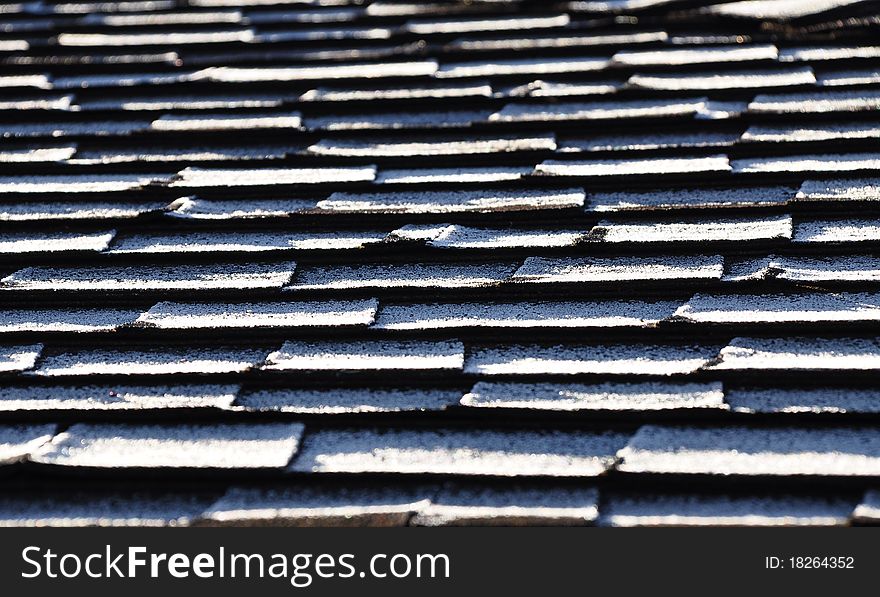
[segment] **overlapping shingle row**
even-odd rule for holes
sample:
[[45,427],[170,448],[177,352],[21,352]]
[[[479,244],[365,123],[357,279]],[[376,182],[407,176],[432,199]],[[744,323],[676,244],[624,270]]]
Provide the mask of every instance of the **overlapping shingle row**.
[[[593,2],[433,2],[317,0],[124,0],[104,2],[28,2],[0,6],[0,374],[0,467],[10,482],[0,494],[0,525],[357,524],[841,525],[877,523],[880,438],[878,422],[880,182],[880,56],[873,3],[852,0],[715,2],[632,0]],[[148,477],[149,491],[125,489]]]

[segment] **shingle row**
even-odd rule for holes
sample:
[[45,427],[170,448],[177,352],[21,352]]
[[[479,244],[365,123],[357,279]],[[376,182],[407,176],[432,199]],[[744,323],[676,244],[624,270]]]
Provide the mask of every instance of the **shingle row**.
[[419,484],[387,483],[382,487],[363,483],[312,482],[269,486],[236,485],[224,490],[192,494],[176,491],[71,491],[63,502],[54,495],[33,491],[22,491],[5,495],[0,502],[0,526],[251,526],[274,525],[297,526],[402,526],[515,525],[688,526],[838,526],[877,523],[877,490],[859,493],[763,493],[720,495],[709,492],[653,492],[636,494],[599,490],[589,485],[571,486],[547,482],[483,483],[462,481],[440,484],[425,482]]
[[130,424],[78,423],[57,432],[52,425],[7,425],[0,427],[1,463],[7,465],[25,462],[44,467],[93,471],[108,470],[121,471],[282,472],[302,474],[424,474],[464,476],[590,478],[608,474],[644,475],[877,478],[880,474],[880,437],[875,426],[759,427],[744,425],[644,425],[636,432],[509,429],[409,428],[311,428],[297,422],[266,423]]
[[807,373],[874,374],[880,365],[880,341],[874,337],[827,338],[811,336],[790,336],[766,338],[741,336],[726,342],[659,343],[643,344],[611,342],[589,344],[569,342],[554,345],[513,343],[497,345],[464,345],[458,341],[393,340],[290,340],[273,352],[271,347],[216,346],[155,349],[59,349],[43,351],[42,345],[4,345],[0,351],[0,369],[5,373],[25,372],[30,376],[45,378],[76,378],[89,376],[200,375],[241,373],[257,369],[269,372],[385,373],[403,371],[428,374],[463,373],[490,377],[568,375],[678,376],[698,373],[767,373],[800,376]]

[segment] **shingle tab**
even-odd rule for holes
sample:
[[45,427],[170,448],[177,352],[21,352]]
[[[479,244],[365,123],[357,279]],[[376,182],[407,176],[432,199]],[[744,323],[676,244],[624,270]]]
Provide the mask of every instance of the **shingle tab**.
[[812,70],[807,67],[785,69],[765,70],[722,71],[695,73],[674,73],[636,74],[630,77],[627,82],[629,86],[636,88],[663,91],[702,91],[756,88],[784,87],[816,84],[816,78]]
[[190,167],[178,173],[179,178],[171,183],[171,187],[188,189],[242,187],[309,185],[350,182],[371,182],[375,176],[375,168],[371,166],[362,167],[261,169],[244,170],[240,169],[206,169]]
[[872,219],[847,219],[845,220],[808,220],[800,222],[795,230],[795,234],[792,240],[797,243],[823,244],[850,243],[870,243],[880,240],[880,220]]
[[723,259],[719,256],[683,256],[681,257],[611,257],[555,258],[533,257],[528,258],[512,277],[511,281],[527,283],[618,283],[622,281],[713,280],[720,279],[723,269]]
[[201,290],[279,288],[290,280],[296,264],[290,263],[270,264],[260,263],[232,264],[83,268],[63,268],[33,267],[20,270],[2,279],[2,288],[33,291],[37,290],[54,291],[116,291]]
[[757,324],[880,321],[880,293],[826,293],[810,292],[806,293],[765,294],[696,294],[675,313],[676,317],[697,323],[752,323]]
[[81,491],[66,491],[62,497],[55,491],[38,490],[30,491],[7,492],[0,499],[0,527],[149,527],[186,526],[196,519],[216,498],[213,493],[97,490]]
[[869,123],[818,123],[814,124],[780,125],[752,125],[741,137],[742,142],[787,143],[818,142],[848,139],[852,140],[873,139],[880,137],[880,129],[877,125]]
[[492,327],[503,328],[577,328],[650,327],[671,316],[680,303],[669,301],[631,301],[480,303],[383,305],[373,327],[391,330],[418,330]]
[[714,46],[679,48],[668,48],[648,50],[622,50],[615,53],[612,59],[612,64],[630,67],[649,66],[671,66],[767,60],[776,60],[778,53],[777,48],[771,44],[753,45]]
[[417,288],[475,288],[495,286],[505,281],[516,271],[518,263],[499,263],[426,263],[342,265],[304,267],[300,269],[292,286],[285,289],[294,291],[317,290],[369,289],[380,291],[384,289]]
[[303,425],[294,423],[248,423],[250,424],[145,425],[77,424],[57,436],[32,457],[34,461],[55,466],[113,469],[130,468],[201,470],[222,469],[280,469],[286,466],[297,449],[303,432]]
[[375,182],[379,184],[415,184],[448,183],[457,184],[503,182],[514,181],[518,180],[532,172],[532,167],[495,167],[491,166],[481,167],[465,167],[455,168],[420,168],[398,169],[379,169]]
[[300,129],[302,124],[299,112],[277,113],[244,114],[233,112],[232,113],[203,115],[197,116],[166,114],[151,123],[151,128],[158,131],[190,132],[213,131],[244,131],[256,129]]
[[553,134],[542,134],[532,133],[519,135],[483,134],[475,132],[457,136],[435,134],[431,136],[413,137],[385,137],[373,136],[367,139],[361,138],[325,138],[309,146],[307,152],[318,155],[344,157],[388,158],[398,157],[472,155],[551,151],[557,148]]
[[637,100],[596,102],[563,102],[550,104],[544,103],[509,103],[490,117],[490,121],[503,122],[537,122],[583,120],[603,120],[687,117],[695,116],[705,105],[705,99],[656,99],[654,100]]
[[776,186],[774,187],[749,187],[733,188],[661,189],[654,191],[620,191],[594,192],[590,193],[587,202],[587,210],[597,212],[614,212],[637,211],[728,207],[732,208],[747,207],[760,207],[786,204],[795,198],[796,189],[790,187]]
[[28,458],[31,454],[52,438],[56,429],[55,425],[1,425],[0,430],[0,465],[9,465]]
[[268,351],[251,348],[234,348],[213,347],[194,349],[158,349],[138,350],[134,349],[112,350],[97,349],[47,354],[37,369],[31,373],[39,377],[83,376],[104,375],[128,375],[217,374],[243,372],[263,362]]
[[311,483],[306,485],[261,488],[243,487],[232,487],[204,513],[202,524],[214,526],[230,525],[241,526],[350,527],[354,526],[389,527],[406,526],[411,516],[428,505],[431,492],[426,489],[404,488],[358,484],[344,485],[337,484],[333,485]]
[[610,344],[600,345],[515,345],[496,347],[475,348],[471,350],[465,363],[465,372],[470,374],[523,376],[528,375],[567,375],[590,374],[633,375],[653,375],[666,376],[692,373],[707,365],[717,354],[718,346],[701,345]]
[[766,526],[843,526],[847,524],[853,505],[851,500],[837,496],[827,497],[815,496],[762,494],[756,495],[725,495],[690,493],[685,494],[652,493],[645,495],[618,494],[607,498],[602,509],[600,522],[604,525],[617,527],[746,526],[753,527]]
[[731,165],[734,173],[782,173],[871,171],[880,169],[880,154],[868,153],[851,153],[849,154],[822,154],[763,157],[755,158],[745,158],[732,161]]
[[508,211],[577,208],[583,206],[584,194],[580,189],[569,188],[560,190],[523,189],[497,190],[492,189],[448,191],[416,191],[381,193],[357,193],[335,192],[327,199],[318,203],[318,208],[330,211],[346,213],[408,213],[415,214]]
[[569,57],[553,57],[547,58],[509,59],[444,63],[440,66],[436,74],[437,78],[455,78],[497,76],[504,75],[539,75],[569,73],[586,73],[600,71],[607,67],[609,63],[606,58],[596,57],[575,58]]
[[377,305],[375,300],[352,301],[245,303],[185,303],[165,302],[157,303],[138,318],[138,322],[146,326],[167,329],[293,328],[344,327],[371,325],[374,321]]
[[449,225],[428,241],[428,245],[435,248],[452,249],[482,249],[571,247],[581,241],[587,234],[586,230],[544,229],[500,229],[478,228],[456,225]]
[[242,83],[268,81],[293,81],[351,79],[370,79],[396,77],[409,77],[432,76],[437,70],[437,63],[431,60],[425,61],[365,64],[342,64],[269,68],[211,67],[195,73],[194,79],[233,83]]
[[773,476],[876,476],[880,471],[880,437],[873,428],[844,428],[750,427],[737,425],[702,427],[644,425],[617,456],[622,460],[617,468],[626,473],[638,473]]
[[45,175],[23,176],[6,176],[0,177],[0,193],[104,193],[136,190],[155,182],[166,180],[170,177],[160,175],[138,174],[85,174],[83,175]]
[[591,231],[590,236],[598,242],[609,243],[670,243],[745,242],[750,241],[792,239],[792,220],[790,216],[778,216],[771,218],[726,218],[670,221],[665,220],[641,223],[601,221]]
[[649,176],[712,173],[724,173],[732,171],[726,155],[683,158],[660,158],[576,161],[546,160],[537,165],[534,172],[536,175],[581,177],[636,176]]
[[822,180],[808,179],[803,182],[797,195],[797,199],[807,201],[880,201],[880,179],[862,178],[864,179]]
[[298,371],[447,371],[461,370],[464,360],[464,346],[459,342],[452,341],[440,342],[414,341],[379,342],[375,341],[322,341],[318,342],[286,341],[280,350],[270,354],[266,360],[266,369],[281,371],[289,370]]
[[213,254],[225,252],[254,252],[300,250],[345,250],[356,249],[383,241],[386,235],[382,232],[367,231],[311,232],[226,232],[212,231],[203,233],[189,231],[184,233],[172,234],[138,234],[121,237],[114,242],[111,253],[130,253],[152,254],[175,253],[204,253]]
[[18,387],[10,386],[0,389],[0,412],[65,411],[76,413],[87,411],[143,411],[173,409],[228,409],[233,403],[238,387],[233,385],[169,385],[149,386],[117,385],[93,386],[36,386]]
[[518,485],[510,487],[481,486],[462,484],[452,484],[447,486],[413,517],[411,524],[415,526],[461,526],[466,525],[489,526],[580,526],[593,524],[598,515],[598,493],[594,488],[536,485]]
[[859,388],[820,387],[818,388],[729,388],[725,394],[725,399],[733,411],[747,413],[810,413],[815,414],[876,413],[880,412],[880,404],[876,391]]
[[34,367],[43,349],[43,344],[34,344],[32,345],[12,345],[0,346],[0,373],[20,372],[30,369]]
[[862,499],[853,512],[853,518],[857,521],[861,522],[874,523],[880,521],[880,490],[874,489],[868,489]]
[[836,112],[845,113],[867,111],[874,111],[880,108],[880,91],[872,90],[862,90],[856,91],[843,90],[839,91],[819,91],[766,95],[757,95],[748,107],[749,112],[757,113],[786,114],[832,113]]
[[114,231],[93,233],[59,232],[7,232],[0,236],[0,254],[10,254],[15,255],[32,253],[93,252],[99,252],[107,249],[116,232]]
[[258,198],[237,200],[233,199],[216,200],[202,199],[195,197],[185,197],[176,200],[168,206],[168,215],[178,218],[198,220],[224,220],[245,219],[278,218],[286,217],[315,209],[319,200],[302,198],[278,199],[266,199]]
[[80,332],[111,331],[136,320],[139,314],[138,310],[109,308],[55,309],[7,309],[0,310],[0,333],[23,332]]
[[587,384],[478,382],[460,401],[463,406],[481,408],[521,409],[559,411],[648,411],[710,409],[725,409],[724,394],[720,383],[676,383],[660,382]]
[[246,391],[239,395],[235,405],[248,411],[330,415],[335,414],[440,411],[459,402],[460,392],[453,390],[415,388],[403,389],[346,388],[329,389],[273,389]]
[[740,337],[734,339],[720,351],[718,363],[710,365],[710,369],[740,371],[755,370],[780,371],[871,371],[880,366],[880,342],[876,339],[848,338],[820,338],[804,337],[760,338]]
[[513,476],[593,477],[603,474],[613,464],[613,452],[627,439],[628,435],[611,432],[576,432],[470,430],[342,429],[313,432],[307,436],[300,452],[291,465],[293,470],[306,472],[389,473]]

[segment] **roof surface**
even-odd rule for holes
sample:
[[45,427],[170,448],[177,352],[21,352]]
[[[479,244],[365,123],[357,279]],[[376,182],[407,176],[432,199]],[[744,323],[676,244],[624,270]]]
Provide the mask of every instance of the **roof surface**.
[[857,0],[790,1],[611,0],[607,1],[187,0],[73,2],[46,0],[0,5],[0,475],[0,525],[772,525],[843,525],[880,523],[880,6]]

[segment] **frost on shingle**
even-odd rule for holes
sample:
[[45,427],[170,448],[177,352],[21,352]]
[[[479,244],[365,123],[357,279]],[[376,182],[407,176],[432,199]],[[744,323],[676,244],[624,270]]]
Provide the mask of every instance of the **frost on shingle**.
[[709,367],[714,370],[816,371],[872,371],[880,366],[880,342],[874,338],[825,338],[803,337],[765,338],[738,337],[733,339],[719,354],[720,360]]
[[469,110],[449,111],[399,112],[392,113],[362,114],[324,115],[305,118],[305,127],[309,130],[343,131],[350,130],[392,130],[453,128],[468,127],[474,123],[487,120],[491,113],[488,109],[483,111]]
[[598,242],[613,243],[655,243],[692,242],[696,243],[715,242],[741,242],[766,240],[792,239],[792,216],[777,216],[770,218],[724,218],[652,222],[642,223],[601,221],[591,230],[590,237]]
[[817,75],[819,85],[826,87],[837,87],[861,85],[868,85],[880,83],[880,69],[873,68],[861,69],[827,71]]
[[499,347],[477,348],[471,350],[465,364],[465,373],[485,375],[564,375],[589,374],[638,375],[676,375],[692,373],[703,367],[717,355],[718,347],[706,345],[608,344],[602,345],[512,345]]
[[795,197],[796,188],[777,186],[769,187],[669,189],[663,189],[652,191],[606,191],[589,193],[586,209],[597,212],[640,211],[678,209],[729,207],[758,207],[778,205],[785,205]]
[[375,166],[354,166],[348,167],[282,168],[250,169],[207,169],[188,167],[178,173],[179,178],[168,186],[180,188],[210,188],[309,185],[336,183],[371,182],[375,176]]
[[480,327],[517,328],[580,328],[651,327],[670,316],[681,303],[668,301],[651,302],[627,300],[621,301],[587,302],[539,302],[491,303],[427,304],[405,305],[383,304],[376,321],[374,328],[394,330],[421,330]]
[[676,317],[698,323],[760,323],[764,324],[781,323],[800,323],[880,321],[880,294],[874,293],[809,293],[765,294],[736,294],[722,295],[696,294],[676,312]]
[[158,131],[190,132],[205,131],[247,131],[255,129],[299,129],[302,124],[299,112],[275,113],[245,113],[233,112],[231,113],[217,113],[196,116],[186,115],[165,114],[152,122],[151,129]]
[[609,134],[578,138],[561,139],[558,143],[560,152],[634,151],[641,151],[677,148],[706,148],[732,146],[739,138],[739,134],[735,133],[700,132],[695,133],[665,133],[631,134]]
[[3,123],[0,137],[8,139],[46,137],[52,138],[73,136],[103,137],[126,136],[147,130],[149,126],[149,120],[139,121],[112,121],[29,123]]
[[645,425],[632,438],[627,446],[617,453],[622,462],[616,467],[623,472],[636,473],[777,476],[815,475],[820,476],[877,476],[880,472],[880,435],[872,428],[843,428],[753,427],[738,425],[694,427]]
[[106,308],[26,309],[7,309],[0,310],[0,333],[19,332],[79,332],[112,331],[123,325],[134,321],[140,315],[138,310]]
[[841,180],[829,179],[818,180],[814,179],[804,181],[801,186],[796,198],[800,201],[880,201],[880,179],[872,178],[863,178],[861,179],[845,179]]
[[815,414],[826,413],[840,414],[849,413],[880,413],[880,401],[877,391],[863,388],[829,387],[813,388],[728,388],[724,398],[733,411],[747,413],[811,413]]
[[618,90],[621,84],[617,81],[577,82],[555,81],[548,81],[539,79],[526,84],[505,87],[501,87],[496,93],[496,97],[546,97],[597,96],[612,94]]
[[102,47],[159,45],[170,47],[181,45],[244,42],[251,41],[254,37],[252,29],[237,29],[235,30],[200,31],[163,31],[159,33],[62,33],[58,35],[57,42],[59,46],[80,47]]
[[14,255],[31,253],[98,252],[105,250],[115,235],[115,231],[95,233],[59,232],[7,232],[0,234],[0,254],[10,254]]
[[612,65],[631,66],[663,66],[755,61],[760,60],[776,60],[778,52],[776,47],[771,44],[761,44],[757,45],[708,46],[702,47],[647,50],[623,50],[616,52],[612,58]]
[[857,521],[862,522],[877,523],[880,519],[880,490],[874,489],[868,489],[865,493],[861,501],[853,511],[853,518]]
[[346,79],[371,79],[395,77],[409,77],[432,76],[437,70],[437,63],[431,60],[416,62],[370,63],[280,67],[275,68],[267,67],[244,68],[228,67],[210,67],[194,74],[193,79],[232,83],[243,83],[269,81],[295,81]]
[[406,22],[403,26],[403,31],[424,35],[477,32],[486,31],[501,31],[522,30],[531,31],[535,29],[564,27],[569,24],[569,14],[562,13],[544,16],[520,16],[516,15],[506,16],[489,16],[483,17],[432,19],[414,19]]
[[261,263],[163,266],[97,267],[65,268],[37,267],[24,268],[0,280],[0,289],[55,291],[106,291],[205,290],[222,290],[279,288],[288,282],[293,274],[295,263]]
[[262,364],[268,351],[254,348],[212,347],[208,348],[170,348],[124,349],[112,350],[100,349],[59,352],[45,355],[39,367],[30,373],[36,376],[45,377],[107,375],[155,375],[240,373]]
[[553,151],[556,147],[554,135],[532,133],[516,135],[493,135],[477,133],[470,133],[464,136],[435,135],[427,136],[349,138],[325,138],[309,146],[308,150],[311,154],[344,157],[400,157],[487,154],[521,152]]
[[779,279],[803,282],[821,282],[830,281],[853,282],[872,282],[880,280],[880,259],[871,255],[848,255],[831,257],[810,257],[790,256],[774,258],[770,260],[769,266],[773,275]]
[[15,88],[26,88],[51,89],[53,85],[48,74],[21,74],[19,75],[8,75],[0,76],[0,88],[6,89]]
[[604,257],[558,258],[529,257],[513,276],[511,281],[535,283],[588,283],[634,281],[694,280],[719,280],[723,270],[723,259],[719,256],[682,256],[680,257]]
[[128,410],[137,411],[172,409],[228,409],[233,403],[238,387],[233,385],[206,385],[144,386],[122,385],[84,386],[39,386],[17,387],[8,386],[0,389],[0,412],[67,411],[71,412]]
[[461,400],[461,404],[466,407],[561,411],[649,411],[705,409],[725,409],[724,393],[719,382],[696,383],[677,383],[659,382],[580,384],[562,383],[520,383],[478,382]]
[[557,190],[525,189],[491,189],[436,191],[414,191],[379,193],[360,193],[336,192],[317,204],[318,208],[329,211],[347,213],[371,212],[386,213],[408,213],[412,214],[509,211],[549,209],[567,209],[583,207],[584,193],[581,189],[570,188]]
[[818,0],[811,2],[804,2],[800,0],[741,0],[736,2],[717,4],[706,7],[704,10],[710,13],[726,16],[763,20],[771,20],[786,21],[815,15],[862,2],[864,0]]
[[566,29],[566,31],[558,31],[554,34],[541,32],[531,32],[527,34],[499,36],[478,36],[458,38],[448,43],[446,48],[464,51],[521,51],[548,48],[593,48],[599,46],[609,46],[647,44],[667,41],[668,35],[663,31],[639,31],[619,33],[588,33],[578,34]]
[[66,491],[62,494],[51,490],[37,490],[6,492],[0,499],[0,527],[151,527],[186,526],[199,516],[216,498],[216,494],[187,491],[179,492],[153,491],[99,490]]
[[871,59],[880,57],[880,47],[876,46],[805,46],[801,47],[786,48],[780,51],[779,62],[803,62],[826,61],[856,59]]
[[286,341],[279,350],[270,354],[266,360],[265,369],[280,371],[397,371],[450,371],[461,370],[464,359],[464,347],[460,342],[452,341],[431,342],[421,341],[315,341]]
[[160,302],[139,317],[138,322],[147,326],[163,329],[265,328],[366,326],[373,323],[377,306],[376,300],[357,301],[291,302],[218,304]]
[[[194,232],[162,235],[154,234],[135,234],[117,239],[110,253],[140,253],[145,254],[178,253],[256,252],[294,250],[348,250],[362,248],[367,245],[382,242],[387,233],[366,231],[312,232],[222,232],[218,231]],[[2,241],[0,241],[0,252],[2,252]]]
[[103,148],[92,150],[79,150],[74,158],[68,160],[68,164],[89,166],[98,165],[149,162],[155,163],[158,167],[167,163],[190,162],[211,162],[282,159],[295,148],[284,144],[278,145],[226,147],[149,147]]
[[608,64],[608,59],[600,57],[548,57],[542,58],[487,60],[462,62],[453,62],[442,64],[436,74],[437,78],[452,78],[515,75],[538,75],[568,73],[587,73],[600,71],[606,68]]
[[470,430],[398,429],[328,429],[308,434],[302,448],[290,466],[292,470],[305,472],[350,473],[396,473],[466,475],[578,477],[593,477],[603,474],[613,464],[615,451],[626,442],[628,435],[614,432],[508,431],[477,429]]
[[874,219],[847,219],[845,220],[809,220],[800,222],[796,227],[793,241],[799,243],[817,243],[822,244],[845,243],[874,242],[880,240],[880,220]]
[[380,86],[374,85],[367,89],[356,88],[326,87],[321,87],[308,91],[299,97],[300,102],[337,102],[423,99],[468,98],[490,97],[492,93],[492,87],[484,82],[474,81],[458,83],[452,82],[435,85]]
[[880,109],[880,91],[874,90],[861,90],[853,91],[843,90],[841,91],[819,91],[799,93],[764,95],[757,95],[748,107],[749,112],[779,114],[796,114],[874,111]]
[[76,151],[76,144],[62,146],[50,146],[44,147],[22,146],[0,147],[0,163],[4,164],[15,163],[46,163],[59,162],[67,159],[73,156]]
[[727,156],[721,155],[712,156],[633,159],[573,161],[545,160],[535,167],[534,174],[550,176],[651,176],[653,177],[674,174],[726,173],[732,171]]
[[499,229],[477,228],[455,225],[450,225],[433,238],[429,240],[428,245],[435,248],[469,249],[532,248],[569,247],[574,245],[587,235],[587,230],[514,229]]
[[398,169],[380,169],[375,180],[376,184],[417,184],[448,183],[459,184],[501,182],[516,181],[532,172],[532,167],[477,166],[471,167],[465,166],[454,168],[420,168]]
[[25,459],[42,445],[51,439],[56,429],[55,425],[0,425],[0,465],[9,465]]
[[340,289],[435,288],[473,288],[494,286],[504,282],[513,274],[517,267],[516,263],[410,263],[406,264],[378,264],[314,266],[301,268],[289,289],[297,290]]
[[247,411],[329,415],[334,414],[440,411],[458,403],[461,393],[455,390],[414,388],[402,389],[350,388],[350,387],[330,389],[271,389],[246,391],[240,394],[235,404]]
[[259,198],[247,199],[211,200],[194,197],[182,197],[168,205],[168,215],[173,217],[198,220],[219,220],[273,218],[285,217],[315,209],[318,199],[295,198],[285,199],[265,199]]
[[853,505],[851,500],[839,497],[780,495],[725,495],[690,493],[643,493],[638,495],[630,494],[605,495],[599,524],[616,527],[715,526],[842,526],[847,524]]
[[328,527],[393,527],[406,526],[412,515],[426,507],[430,493],[427,489],[403,488],[352,483],[318,484],[311,482],[307,484],[264,488],[232,487],[204,513],[201,525]]
[[31,345],[0,346],[0,373],[20,372],[33,368],[43,348],[42,344]]
[[880,153],[852,153],[848,154],[824,154],[760,157],[732,160],[732,168],[735,173],[782,173],[870,171],[880,169]]
[[82,89],[102,89],[123,88],[140,86],[151,87],[162,85],[172,85],[187,82],[191,77],[191,73],[187,72],[129,72],[125,73],[96,74],[54,78],[53,85],[55,89],[73,90]]
[[794,67],[786,69],[735,71],[722,71],[695,73],[673,73],[635,74],[628,79],[627,84],[633,88],[667,91],[698,91],[727,90],[753,88],[785,87],[803,85],[812,85],[816,83],[816,78],[809,67]]
[[489,120],[499,122],[534,122],[580,120],[611,120],[695,116],[705,105],[706,99],[666,99],[611,101],[543,103],[507,103],[502,109],[491,116]]
[[433,498],[428,506],[417,512],[410,524],[416,526],[461,526],[465,525],[488,526],[579,526],[592,524],[598,516],[598,492],[590,487],[549,486],[545,485],[483,486],[457,483],[448,485]]
[[175,424],[153,425],[77,424],[60,434],[32,457],[36,462],[58,466],[114,469],[127,468],[168,469],[279,469],[286,466],[297,449],[303,432],[303,425],[295,423],[260,423],[250,422],[246,424]]
[[270,94],[242,94],[206,95],[162,95],[157,97],[145,95],[91,99],[87,98],[78,100],[77,104],[82,111],[95,110],[118,110],[127,111],[214,110],[222,109],[229,110],[241,109],[278,108],[282,107],[285,101],[291,101],[296,98]]
[[8,176],[0,177],[0,193],[95,193],[129,191],[136,190],[156,182],[167,180],[169,176],[144,174],[82,174],[78,175],[52,175]]
[[829,141],[847,139],[855,140],[862,139],[875,139],[880,137],[880,126],[870,123],[817,123],[813,124],[783,125],[752,125],[741,137],[742,142],[793,143]]

